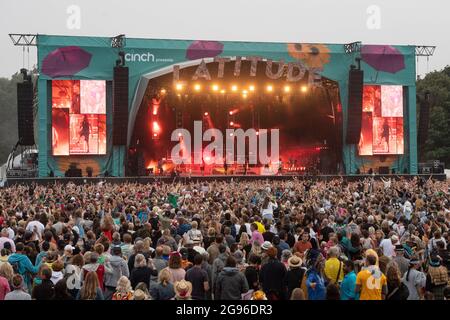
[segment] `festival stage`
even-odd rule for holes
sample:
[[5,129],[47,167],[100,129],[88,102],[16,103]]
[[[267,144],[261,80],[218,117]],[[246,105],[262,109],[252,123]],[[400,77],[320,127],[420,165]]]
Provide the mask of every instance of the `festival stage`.
[[165,176],[126,177],[79,177],[67,178],[63,177],[59,178],[46,177],[38,178],[11,178],[6,181],[5,186],[11,186],[17,184],[24,184],[28,185],[33,183],[41,185],[49,185],[57,183],[65,183],[72,182],[76,184],[93,184],[101,182],[105,182],[114,184],[127,183],[132,183],[151,184],[156,182],[163,183],[169,183],[180,182],[184,183],[189,182],[236,181],[253,181],[257,180],[264,181],[277,181],[302,180],[325,181],[342,178],[346,181],[351,182],[373,177],[375,180],[386,179],[400,179],[402,178],[410,180],[416,177],[427,179],[432,178],[439,181],[446,181],[446,174],[434,174],[432,175],[273,175],[269,176],[255,175],[212,175],[206,176],[198,175],[186,176],[182,175],[177,177]]

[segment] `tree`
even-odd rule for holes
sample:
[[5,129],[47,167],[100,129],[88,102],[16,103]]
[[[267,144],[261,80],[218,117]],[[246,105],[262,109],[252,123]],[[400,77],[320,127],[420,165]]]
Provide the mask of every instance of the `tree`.
[[450,166],[450,66],[448,66],[442,70],[429,73],[424,79],[417,81],[417,90],[418,94],[423,96],[427,91],[431,94],[430,123],[428,134],[428,138],[425,145],[424,151],[426,160],[439,160],[445,163],[447,167]]

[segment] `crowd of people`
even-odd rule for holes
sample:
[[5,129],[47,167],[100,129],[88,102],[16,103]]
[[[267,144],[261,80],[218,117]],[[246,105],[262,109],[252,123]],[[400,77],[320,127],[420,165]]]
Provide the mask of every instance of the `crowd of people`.
[[127,183],[113,184],[106,181],[93,184],[56,183],[47,185],[16,185],[0,188],[0,300],[191,300],[439,300],[450,299],[449,275],[450,265],[450,197],[449,182],[415,177],[411,180],[398,177],[380,180],[373,177],[351,183],[342,178],[325,181],[293,178],[283,180],[223,181],[182,181],[170,183],[156,182],[149,184]]

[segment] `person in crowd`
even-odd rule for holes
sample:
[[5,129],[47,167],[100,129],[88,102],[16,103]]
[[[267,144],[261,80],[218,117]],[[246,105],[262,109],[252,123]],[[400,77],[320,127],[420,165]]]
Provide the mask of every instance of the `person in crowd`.
[[104,300],[104,296],[101,288],[99,282],[98,276],[96,272],[94,271],[88,271],[83,282],[83,284],[80,290],[77,295],[76,299],[79,300]]
[[236,267],[236,262],[235,257],[229,256],[226,261],[225,265],[223,269],[218,276],[216,282],[214,297],[217,300],[241,300],[241,295],[247,292],[249,288],[247,281],[245,277]]
[[52,281],[51,280],[52,274],[52,270],[45,266],[41,272],[41,283],[37,285],[33,288],[32,294],[32,298],[36,300],[51,300],[54,295],[54,285]]
[[170,256],[168,263],[168,267],[166,268],[170,273],[170,280],[172,284],[173,284],[178,281],[184,280],[185,278],[186,271],[182,266],[182,258],[180,253],[178,252],[172,252],[171,251]]
[[206,299],[206,295],[209,290],[208,274],[202,267],[203,259],[202,255],[196,254],[194,258],[194,266],[186,272],[185,280],[189,281],[192,285],[192,299],[197,300],[202,300]]
[[448,271],[446,267],[441,264],[441,260],[439,256],[435,254],[432,254],[429,262],[428,271],[426,275],[426,287],[425,285],[426,292],[430,292],[434,295],[434,300],[444,300],[444,293],[443,295],[444,290],[447,286],[449,281]]
[[407,286],[409,294],[408,296],[408,300],[419,300],[423,299],[424,291],[426,284],[426,275],[421,271],[422,267],[421,265],[421,261],[414,256],[410,261],[408,270],[402,278],[402,282]]
[[62,279],[61,278],[54,286],[54,294],[52,298],[52,300],[74,300],[74,298],[68,290],[67,288],[67,284],[66,280]]
[[31,295],[28,293],[24,291],[24,282],[22,277],[20,274],[16,274],[13,276],[12,283],[12,291],[6,294],[4,300],[31,300]]
[[170,300],[174,298],[175,296],[174,286],[172,281],[172,275],[168,269],[169,268],[165,268],[160,271],[159,275],[158,284],[150,289],[151,295],[154,300]]
[[407,300],[409,295],[409,290],[407,286],[401,281],[401,272],[397,264],[393,263],[388,267],[386,275],[387,279],[387,289],[388,289],[387,293],[386,300]]
[[306,275],[306,284],[308,296],[308,300],[326,300],[326,291],[325,280],[323,274],[323,267],[324,263],[322,255],[317,255],[310,263],[311,267],[307,270]]
[[357,274],[355,291],[360,294],[360,300],[383,300],[387,293],[387,283],[386,276],[382,273],[380,269],[376,264],[377,261],[374,255],[369,254],[366,257],[365,267]]
[[358,300],[359,296],[356,290],[356,280],[357,276],[354,270],[355,268],[355,263],[350,260],[346,260],[343,264],[344,277],[340,285],[340,300]]
[[286,269],[284,265],[277,259],[277,249],[272,246],[267,250],[268,262],[261,267],[260,276],[261,285],[263,290],[270,300],[282,300],[286,299],[286,292],[284,284],[284,280],[286,275]]
[[38,272],[40,265],[33,265],[28,257],[24,252],[25,248],[24,243],[20,242],[16,244],[16,252],[9,256],[8,261],[13,267],[14,272],[20,274],[24,279],[25,283],[29,290],[31,290],[32,276]]
[[[134,295],[130,281],[127,276],[122,276],[118,279],[117,283],[116,290],[113,294],[111,299],[114,300],[133,300],[133,293]],[[132,272],[134,272],[139,268],[137,268]]]
[[175,300],[192,300],[191,294],[192,292],[192,285],[190,282],[183,279],[184,280],[178,281],[176,282],[174,286],[175,294]]
[[287,297],[291,297],[293,291],[297,288],[302,288],[302,282],[306,272],[306,269],[302,267],[303,262],[301,258],[296,255],[294,255],[288,259],[288,270],[286,273],[284,280],[284,284],[287,289]]
[[150,286],[150,280],[151,276],[156,276],[157,272],[155,268],[151,259],[149,259],[148,264],[144,254],[138,254],[135,258],[135,265],[131,273],[130,278],[132,288],[134,289],[138,283],[142,282]]
[[128,266],[125,260],[122,256],[122,247],[119,245],[117,245],[112,247],[111,251],[112,255],[109,261],[110,266],[112,272],[107,272],[105,275],[105,290],[104,294],[106,300],[110,300],[113,294],[117,288],[117,283],[120,277],[124,276],[129,279],[130,275]]

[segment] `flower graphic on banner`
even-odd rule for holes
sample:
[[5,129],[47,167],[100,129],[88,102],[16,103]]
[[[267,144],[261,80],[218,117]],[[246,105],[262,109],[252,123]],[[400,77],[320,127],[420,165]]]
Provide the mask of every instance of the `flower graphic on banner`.
[[91,61],[92,55],[88,52],[77,46],[68,46],[59,48],[51,52],[43,59],[42,66],[42,73],[52,78],[59,77],[72,76],[84,69],[88,67]]
[[205,58],[215,57],[222,53],[224,45],[220,42],[216,41],[207,41],[197,40],[192,43],[188,48],[186,52],[186,58],[190,60],[195,60]]
[[309,68],[313,68],[323,70],[323,67],[330,62],[330,49],[326,45],[322,44],[311,44],[293,43],[289,43],[287,46],[289,55],[295,59],[303,61]]

